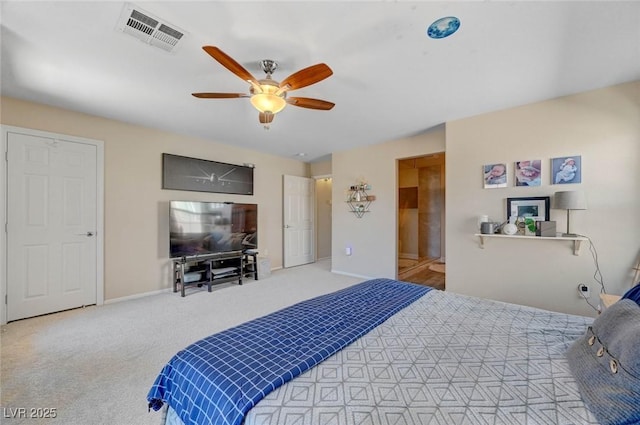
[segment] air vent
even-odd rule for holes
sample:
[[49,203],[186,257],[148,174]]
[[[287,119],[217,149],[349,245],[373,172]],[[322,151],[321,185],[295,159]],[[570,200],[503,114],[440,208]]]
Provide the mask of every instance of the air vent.
[[131,4],[125,4],[118,25],[118,29],[126,34],[130,35],[146,43],[169,52],[174,52],[179,44],[180,40],[184,37],[185,33],[184,31],[158,18],[136,6]]

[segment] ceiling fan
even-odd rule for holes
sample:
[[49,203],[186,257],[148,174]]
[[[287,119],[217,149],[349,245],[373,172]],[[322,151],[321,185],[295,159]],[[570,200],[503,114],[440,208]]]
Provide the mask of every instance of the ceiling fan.
[[280,112],[287,104],[310,109],[323,110],[329,110],[334,107],[335,103],[317,99],[302,97],[287,97],[288,92],[314,84],[330,77],[334,73],[326,64],[322,63],[305,68],[292,74],[280,82],[274,80],[270,77],[277,67],[277,63],[272,60],[263,60],[259,63],[266,74],[264,79],[258,80],[248,71],[237,62],[218,48],[213,46],[203,46],[204,50],[212,57],[231,72],[250,84],[249,94],[243,93],[191,93],[198,98],[220,99],[249,97],[252,104],[259,112],[259,122],[268,129],[276,113]]

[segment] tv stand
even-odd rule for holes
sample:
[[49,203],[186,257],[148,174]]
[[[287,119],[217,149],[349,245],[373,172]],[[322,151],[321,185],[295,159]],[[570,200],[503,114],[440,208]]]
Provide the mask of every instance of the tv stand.
[[254,280],[258,280],[258,262],[257,258],[258,252],[256,249],[249,249],[243,251],[243,268],[242,273],[244,277],[250,277],[254,279]]
[[242,251],[231,251],[229,252],[178,257],[171,259],[173,263],[173,293],[178,292],[178,286],[180,286],[181,292],[181,296],[185,297],[185,287],[193,285],[201,286],[206,284],[209,293],[213,284],[218,284],[237,280],[240,285],[242,285],[243,271],[243,256]]

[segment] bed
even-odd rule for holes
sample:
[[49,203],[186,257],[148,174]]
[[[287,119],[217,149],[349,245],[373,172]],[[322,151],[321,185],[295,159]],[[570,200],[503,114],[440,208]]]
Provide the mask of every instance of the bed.
[[[290,307],[200,340],[176,354],[159,373],[147,396],[150,410],[164,410],[165,424],[337,424],[640,424],[640,307],[632,300],[621,300],[596,319],[553,312],[528,307],[454,294],[391,279],[373,279]],[[629,310],[621,321],[632,324],[617,332],[615,323],[620,322],[618,303]],[[613,357],[618,364],[616,374],[611,372]],[[611,382],[612,377],[625,382]]]

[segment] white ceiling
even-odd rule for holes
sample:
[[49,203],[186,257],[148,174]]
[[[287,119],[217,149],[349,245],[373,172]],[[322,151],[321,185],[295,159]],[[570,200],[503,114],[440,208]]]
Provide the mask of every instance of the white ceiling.
[[[318,161],[332,152],[415,135],[451,120],[640,79],[640,1],[591,1],[409,2],[337,2],[139,1],[132,4],[187,33],[172,54],[119,32],[118,21],[126,2],[1,1],[1,94],[10,96],[287,157],[303,152],[305,161]],[[280,64],[273,78],[278,81],[307,66],[323,62],[332,68],[334,75],[316,84],[289,93],[293,96],[310,97],[334,102],[336,106],[328,112],[288,106],[277,115],[269,131],[258,124],[258,114],[247,99],[198,99],[191,96],[192,92],[221,92],[248,93],[248,85],[201,50],[204,45],[216,45],[259,79],[265,77],[258,64],[261,59],[273,59]],[[453,36],[437,40],[425,36],[428,25],[443,16],[457,16],[462,24]]]

